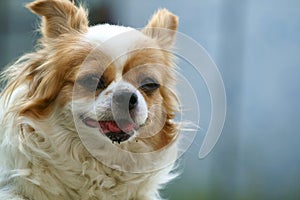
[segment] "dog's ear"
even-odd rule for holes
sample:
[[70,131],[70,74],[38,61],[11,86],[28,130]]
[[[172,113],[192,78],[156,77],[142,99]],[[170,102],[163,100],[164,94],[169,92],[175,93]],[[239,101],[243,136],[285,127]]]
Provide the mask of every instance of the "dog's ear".
[[166,9],[160,9],[155,13],[149,21],[147,25],[142,31],[144,34],[152,38],[157,40],[158,44],[163,48],[170,49],[173,45],[178,25],[178,17],[170,12]]
[[67,33],[74,31],[79,32],[83,32],[87,31],[88,26],[88,22],[87,13],[82,7],[76,7],[73,3],[68,0],[37,0],[33,2],[28,4],[27,3],[27,7],[34,13],[43,17],[42,21],[41,30],[44,36],[51,38],[55,38],[62,34]]

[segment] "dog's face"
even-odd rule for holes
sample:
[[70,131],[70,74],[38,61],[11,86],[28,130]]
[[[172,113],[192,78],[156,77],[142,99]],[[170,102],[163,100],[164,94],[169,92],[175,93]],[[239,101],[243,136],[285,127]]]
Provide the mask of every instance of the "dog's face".
[[[99,44],[89,54],[76,73],[76,81],[72,99],[74,116],[78,118],[77,124],[80,129],[95,129],[112,141],[121,143],[136,137],[145,138],[155,134],[161,131],[166,120],[166,111],[164,107],[164,95],[170,96],[166,92],[171,92],[167,81],[172,83],[170,75],[173,73],[166,54],[157,43],[139,31],[122,27],[104,25],[100,25],[92,28],[84,35],[84,39],[92,43]],[[110,29],[121,32],[118,36],[108,39],[103,42],[99,40],[97,36],[105,34],[105,31],[110,31]]]
[[147,26],[140,31],[131,28],[109,25],[88,26],[87,14],[81,7],[77,7],[67,0],[37,0],[27,6],[35,13],[44,17],[41,28],[43,36],[41,40],[41,48],[35,53],[34,58],[22,74],[23,78],[19,82],[25,81],[29,83],[28,101],[22,104],[20,114],[33,118],[42,119],[50,115],[71,112],[77,128],[84,132],[97,132],[102,141],[113,142],[124,144],[141,140],[150,146],[152,150],[157,150],[171,143],[177,135],[172,119],[177,108],[177,100],[173,91],[174,77],[174,70],[173,57],[170,51],[172,47],[177,27],[177,17],[166,10],[160,10],[151,18]]

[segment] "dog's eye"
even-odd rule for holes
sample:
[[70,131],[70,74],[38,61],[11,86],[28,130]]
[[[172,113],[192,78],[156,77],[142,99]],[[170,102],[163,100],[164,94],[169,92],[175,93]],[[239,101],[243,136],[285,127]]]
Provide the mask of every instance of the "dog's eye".
[[89,75],[79,80],[79,83],[83,86],[92,91],[96,89],[96,90],[103,89],[106,87],[106,82],[104,78],[102,77],[99,79],[100,78],[94,75]]
[[102,76],[98,82],[97,86],[97,90],[100,89],[104,89],[106,86],[106,82],[104,78]]
[[149,78],[145,78],[141,83],[141,87],[140,85],[141,90],[143,90],[146,94],[150,94],[160,87],[160,85],[155,79]]

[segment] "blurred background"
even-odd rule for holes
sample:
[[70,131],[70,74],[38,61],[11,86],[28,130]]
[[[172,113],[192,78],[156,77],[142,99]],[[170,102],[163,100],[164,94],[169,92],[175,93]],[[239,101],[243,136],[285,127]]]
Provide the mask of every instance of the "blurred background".
[[[203,160],[198,159],[198,152],[208,125],[207,109],[203,109],[204,118],[200,120],[200,129],[194,142],[185,154],[181,160],[182,175],[168,186],[163,192],[164,197],[173,200],[213,200],[218,199],[241,200],[260,199],[265,200],[282,199],[289,200],[300,199],[300,23],[300,0],[294,0],[156,0],[128,0],[124,1],[98,0],[81,0],[90,10],[90,18],[91,24],[107,22],[140,28],[146,24],[149,17],[156,10],[161,7],[166,7],[180,17],[179,31],[188,35],[193,38],[205,48],[217,65],[223,78],[227,94],[227,116],[224,129],[219,141],[211,153]],[[32,51],[39,34],[35,31],[38,26],[38,18],[23,7],[27,1],[19,0],[0,0],[0,66],[4,67],[24,53]],[[199,86],[198,96],[205,90]]]

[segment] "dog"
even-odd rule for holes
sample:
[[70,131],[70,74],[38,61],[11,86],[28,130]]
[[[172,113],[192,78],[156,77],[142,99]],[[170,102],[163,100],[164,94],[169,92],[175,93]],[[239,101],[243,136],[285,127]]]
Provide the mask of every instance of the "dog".
[[167,183],[177,176],[175,168],[178,151],[179,126],[174,119],[179,106],[175,90],[176,78],[176,69],[173,51],[178,23],[178,17],[165,9],[159,9],[150,19],[147,25],[142,30],[116,25],[104,24],[89,26],[87,9],[68,0],[37,0],[28,4],[27,8],[42,18],[40,27],[41,37],[34,52],[24,55],[2,73],[1,82],[5,84],[0,97],[0,200],[7,200],[80,200],[150,200],[161,199],[159,192]]

